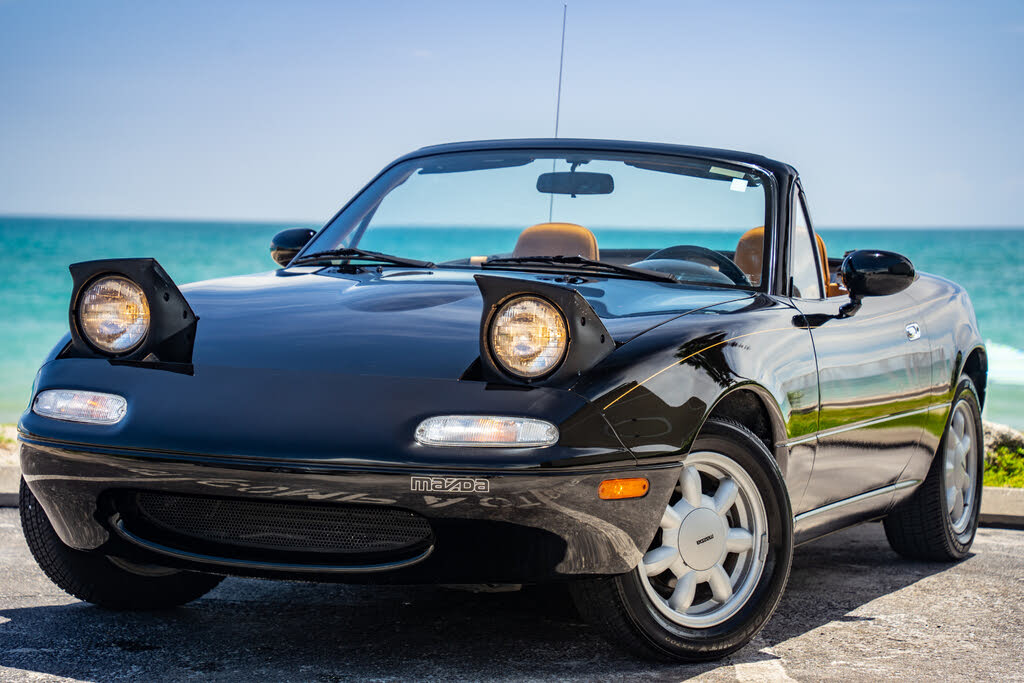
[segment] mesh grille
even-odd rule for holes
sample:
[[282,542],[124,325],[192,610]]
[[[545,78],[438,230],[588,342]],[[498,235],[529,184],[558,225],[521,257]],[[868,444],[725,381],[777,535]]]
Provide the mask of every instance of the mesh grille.
[[431,527],[426,519],[409,511],[384,507],[356,505],[309,505],[186,496],[141,491],[136,497],[136,509],[148,522],[175,534],[205,541],[255,549],[325,553],[374,553],[400,550],[424,541],[431,536]]

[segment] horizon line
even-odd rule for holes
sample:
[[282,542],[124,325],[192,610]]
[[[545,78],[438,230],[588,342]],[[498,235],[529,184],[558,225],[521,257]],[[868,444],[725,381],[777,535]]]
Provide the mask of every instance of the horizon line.
[[[0,213],[0,220],[6,219],[37,220],[91,220],[202,223],[240,223],[272,225],[294,224],[298,227],[307,227],[306,223],[327,226],[321,219],[287,219],[269,218],[191,217],[129,215],[21,213]],[[1024,230],[1024,224],[999,224],[979,225],[957,224],[878,224],[840,224],[820,225],[819,229],[862,229],[867,230],[893,228],[912,230],[948,230],[964,228],[986,230]],[[712,228],[637,228],[641,230],[674,230],[678,229],[690,231],[703,230],[712,231],[717,230]],[[473,227],[466,225],[440,225],[418,226],[432,228]],[[721,231],[732,230],[723,227]],[[385,227],[402,227],[400,226],[381,226]]]

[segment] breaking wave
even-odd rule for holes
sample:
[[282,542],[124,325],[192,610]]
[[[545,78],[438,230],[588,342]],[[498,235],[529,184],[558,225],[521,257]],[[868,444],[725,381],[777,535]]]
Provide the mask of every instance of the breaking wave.
[[987,341],[986,343],[988,358],[988,381],[1000,384],[1007,384],[1024,385],[1024,351],[1008,345]]

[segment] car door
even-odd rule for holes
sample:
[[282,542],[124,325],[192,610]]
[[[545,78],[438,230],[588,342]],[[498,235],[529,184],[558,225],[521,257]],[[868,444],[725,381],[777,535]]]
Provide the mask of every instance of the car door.
[[863,298],[861,308],[849,317],[840,317],[839,308],[850,300],[836,285],[829,285],[827,257],[822,261],[825,249],[813,231],[801,189],[794,193],[790,268],[792,301],[808,322],[817,360],[819,391],[817,442],[814,464],[801,506],[804,512],[874,491],[879,498],[865,504],[850,502],[863,508],[884,507],[892,492],[884,490],[895,482],[919,446],[928,418],[930,378],[930,349],[923,329],[924,313],[909,289],[895,295]]

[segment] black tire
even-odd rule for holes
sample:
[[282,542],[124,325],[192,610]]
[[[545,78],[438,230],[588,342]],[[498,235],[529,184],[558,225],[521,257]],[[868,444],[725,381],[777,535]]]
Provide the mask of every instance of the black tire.
[[125,569],[129,564],[116,565],[109,557],[79,551],[69,547],[60,540],[42,508],[23,479],[20,484],[19,501],[20,517],[24,535],[31,552],[40,567],[52,582],[72,596],[108,609],[130,610],[162,609],[181,605],[201,597],[219,584],[224,577],[213,575],[182,571],[167,573],[153,571],[146,575]]
[[788,580],[793,552],[793,520],[788,493],[779,468],[763,443],[747,428],[733,421],[709,420],[694,443],[691,452],[710,451],[726,455],[743,468],[756,485],[767,513],[768,548],[763,570],[755,588],[740,610],[721,623],[705,628],[689,628],[669,620],[655,607],[642,584],[639,568],[625,575],[574,582],[570,587],[580,614],[614,644],[641,657],[661,660],[695,662],[718,659],[732,654],[747,644],[764,626],[777,608]]
[[[984,450],[980,403],[975,385],[966,376],[960,382],[956,390],[942,438],[928,474],[913,496],[895,509],[884,521],[886,535],[892,550],[909,559],[931,561],[956,561],[964,558],[969,552],[977,530],[983,485]],[[961,401],[967,406],[974,424],[975,439],[967,458],[974,458],[976,475],[973,483],[974,501],[969,524],[960,534],[955,531],[945,500],[944,469],[945,463],[945,447],[956,407]]]

